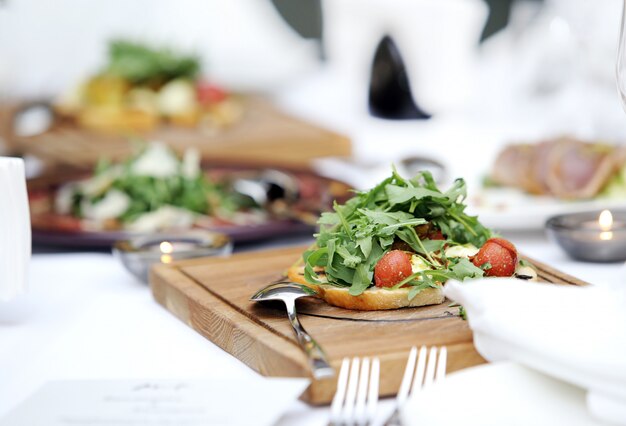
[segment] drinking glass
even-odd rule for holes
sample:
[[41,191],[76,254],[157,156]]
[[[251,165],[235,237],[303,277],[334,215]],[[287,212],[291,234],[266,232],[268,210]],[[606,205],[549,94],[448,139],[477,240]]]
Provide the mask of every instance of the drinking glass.
[[616,75],[618,91],[621,99],[622,106],[626,111],[626,38],[626,0],[625,0],[622,12],[622,16],[619,39],[618,51],[616,67]]

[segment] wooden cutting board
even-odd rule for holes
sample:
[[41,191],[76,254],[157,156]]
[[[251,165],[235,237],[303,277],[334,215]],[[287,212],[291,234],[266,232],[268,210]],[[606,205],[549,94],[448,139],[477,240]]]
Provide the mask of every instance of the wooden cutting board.
[[[260,373],[267,376],[310,377],[307,361],[297,344],[281,303],[257,304],[249,301],[249,297],[262,287],[281,277],[286,269],[298,260],[305,246],[267,251],[237,254],[227,258],[201,258],[157,266],[152,269],[150,279],[153,295],[157,301],[195,330]],[[345,310],[330,306],[314,297],[298,301],[297,307],[301,321],[307,330],[323,347],[337,371],[344,356],[379,356],[381,361],[380,395],[394,395],[398,390],[410,347],[414,345],[446,345],[448,349],[448,373],[486,362],[475,350],[467,322],[459,317],[458,307],[450,307],[448,301],[440,305],[387,311],[367,312]],[[331,400],[335,390],[336,378],[312,382],[302,399],[313,404],[324,404]],[[545,282],[573,285],[585,285],[582,281],[535,261],[531,260],[538,270],[540,279]]]
[[180,153],[189,147],[194,147],[200,151],[204,159],[212,163],[280,167],[301,169],[310,167],[311,160],[322,157],[333,156],[345,157],[351,155],[351,144],[347,137],[282,112],[265,99],[253,96],[246,96],[241,99],[244,112],[241,119],[228,128],[213,131],[165,125],[145,134],[125,134],[103,133],[82,128],[74,123],[57,120],[51,128],[45,132],[34,136],[20,137],[13,133],[13,119],[19,110],[18,106],[0,105],[0,137],[7,142],[10,151],[35,155],[50,166],[71,166],[77,168],[91,168],[101,157],[116,161],[128,157],[135,148],[137,138],[150,141],[158,140],[166,143]]

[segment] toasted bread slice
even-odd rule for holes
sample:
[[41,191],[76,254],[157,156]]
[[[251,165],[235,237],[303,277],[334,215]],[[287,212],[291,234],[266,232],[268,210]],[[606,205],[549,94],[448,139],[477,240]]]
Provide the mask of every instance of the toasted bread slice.
[[[360,310],[381,310],[430,305],[442,303],[444,299],[442,287],[436,288],[427,288],[418,293],[413,299],[409,300],[408,296],[410,288],[402,288],[393,290],[382,288],[371,288],[364,291],[361,295],[357,296],[350,295],[347,287],[339,287],[326,284],[312,284],[307,282],[304,277],[304,267],[301,265],[295,265],[288,269],[287,276],[293,282],[305,285],[316,291],[320,297],[324,299],[329,304],[347,309]],[[324,276],[320,272],[319,276]]]

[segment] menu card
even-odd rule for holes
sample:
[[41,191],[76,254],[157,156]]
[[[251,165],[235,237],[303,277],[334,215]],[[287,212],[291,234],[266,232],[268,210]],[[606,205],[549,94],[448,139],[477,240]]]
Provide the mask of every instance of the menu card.
[[49,382],[0,421],[1,426],[28,426],[105,425],[109,426],[124,425],[158,426],[169,425],[200,426],[213,425],[273,425],[310,383],[308,379],[274,378],[259,378],[252,380],[82,380]]

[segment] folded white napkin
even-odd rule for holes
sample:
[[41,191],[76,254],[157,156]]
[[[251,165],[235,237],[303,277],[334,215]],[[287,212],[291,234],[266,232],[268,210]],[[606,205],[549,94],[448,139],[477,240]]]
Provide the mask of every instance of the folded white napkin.
[[402,424],[408,426],[533,426],[553,426],[557,425],[578,426],[600,426],[606,424],[591,416],[585,405],[585,390],[548,376],[514,362],[496,362],[454,372],[441,381],[427,387],[413,394],[402,411]]
[[0,157],[0,300],[8,300],[23,291],[26,287],[28,262],[31,254],[31,237],[30,218],[23,160],[16,158]]
[[470,325],[474,333],[474,343],[479,353],[489,361],[512,360],[548,375],[587,389],[587,407],[596,418],[615,423],[626,424],[626,301],[624,292],[589,286],[585,287],[563,286],[524,282],[516,279],[486,279],[468,283],[448,282],[445,291],[446,296],[465,307]]

